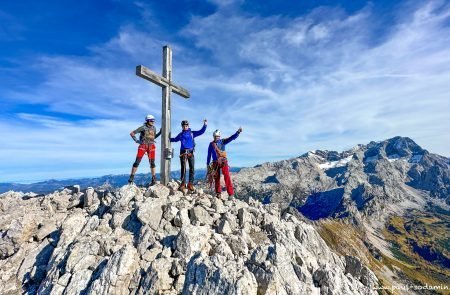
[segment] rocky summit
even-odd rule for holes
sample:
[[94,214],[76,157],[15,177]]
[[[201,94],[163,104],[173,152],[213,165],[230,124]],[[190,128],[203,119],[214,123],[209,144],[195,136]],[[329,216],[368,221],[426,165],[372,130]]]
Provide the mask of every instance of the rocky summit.
[[[246,168],[233,175],[237,199],[215,198],[199,189],[195,194],[184,194],[178,190],[178,183],[172,181],[168,186],[158,185],[148,188],[127,185],[116,189],[104,187],[82,189],[76,185],[44,195],[11,191],[0,195],[0,294],[328,294],[444,294],[450,285],[448,230],[450,222],[450,159],[430,153],[407,137],[395,137],[387,140],[360,145],[343,152],[315,150],[293,159]],[[438,290],[394,289],[401,286],[442,287]]]
[[[266,204],[279,204],[282,212],[290,212],[310,221],[331,248],[342,255],[353,254],[373,271],[383,286],[391,286],[396,294],[447,294],[450,289],[450,252],[449,239],[450,217],[450,159],[427,151],[407,137],[396,137],[382,141],[358,145],[344,152],[314,150],[292,159],[245,168],[234,176],[237,196],[245,201],[254,198]],[[395,288],[401,286],[431,286],[440,288],[432,291]]]
[[265,205],[252,199],[247,201],[218,199],[202,192],[186,195],[177,190],[179,184],[172,182],[167,186],[157,185],[147,189],[127,185],[114,192],[90,189],[82,190],[75,186],[43,196],[11,192],[0,195],[0,289],[3,294],[236,294],[377,294],[374,289],[379,283],[375,275],[354,256],[341,256],[331,251],[314,227],[292,213],[282,213],[278,204]]
[[327,151],[311,151],[297,158],[273,163],[267,163],[251,168],[244,168],[235,176],[238,195],[244,198],[253,197],[265,203],[278,203],[282,208],[295,207],[307,217],[314,220],[330,217],[346,217],[356,223],[368,221],[382,225],[392,212],[398,214],[412,208],[419,209],[431,204],[439,206],[446,210],[450,209],[450,159],[426,151],[408,137],[395,137],[384,141],[358,145],[345,152]]

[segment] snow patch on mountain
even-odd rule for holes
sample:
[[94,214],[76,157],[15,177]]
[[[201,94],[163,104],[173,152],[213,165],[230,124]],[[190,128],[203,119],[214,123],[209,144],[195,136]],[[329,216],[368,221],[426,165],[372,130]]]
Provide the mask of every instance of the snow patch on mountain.
[[319,168],[326,170],[332,168],[343,167],[347,165],[347,163],[351,161],[353,157],[353,155],[351,155],[347,157],[339,160],[337,161],[328,161],[324,163],[318,164]]

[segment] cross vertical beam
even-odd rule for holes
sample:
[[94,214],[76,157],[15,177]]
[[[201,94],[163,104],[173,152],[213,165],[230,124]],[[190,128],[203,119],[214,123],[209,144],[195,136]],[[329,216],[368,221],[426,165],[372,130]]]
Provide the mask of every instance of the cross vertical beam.
[[177,85],[172,82],[172,49],[168,46],[163,46],[163,75],[161,76],[155,73],[142,65],[138,65],[136,68],[136,75],[158,85],[158,86],[162,87],[162,120],[161,141],[161,160],[160,175],[162,184],[167,185],[170,181],[170,169],[172,154],[170,139],[171,135],[171,91],[185,98],[191,97],[189,91],[180,86]]
[[161,173],[160,171],[161,182],[165,185],[170,182],[171,160],[171,144],[170,140],[171,132],[171,88],[170,84],[172,80],[172,51],[170,47],[164,45],[163,50],[163,77],[169,81],[169,85],[162,88],[162,111],[161,154]]

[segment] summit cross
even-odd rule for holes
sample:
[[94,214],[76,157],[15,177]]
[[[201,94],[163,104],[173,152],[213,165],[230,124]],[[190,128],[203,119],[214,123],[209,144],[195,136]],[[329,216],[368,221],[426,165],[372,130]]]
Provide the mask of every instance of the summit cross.
[[172,82],[172,49],[168,46],[163,46],[163,72],[162,76],[159,75],[142,65],[138,65],[136,68],[136,75],[162,87],[162,116],[161,147],[161,159],[160,176],[162,184],[167,185],[170,180],[170,170],[171,160],[173,153],[170,140],[171,132],[171,91],[187,99],[190,95],[189,91],[180,86],[177,85]]

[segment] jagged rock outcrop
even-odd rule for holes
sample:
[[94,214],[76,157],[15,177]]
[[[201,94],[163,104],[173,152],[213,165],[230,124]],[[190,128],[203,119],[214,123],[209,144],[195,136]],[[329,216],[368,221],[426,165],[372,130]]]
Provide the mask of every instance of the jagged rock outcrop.
[[372,288],[379,284],[372,272],[354,257],[341,257],[331,251],[313,227],[292,214],[282,214],[277,204],[264,205],[250,198],[248,202],[217,199],[201,192],[185,196],[177,190],[177,183],[170,183],[168,187],[157,185],[146,190],[133,186],[125,186],[116,192],[72,189],[67,189],[44,196],[36,196],[10,192],[0,195],[0,288],[3,294],[130,294],[221,294],[377,294]]
[[359,145],[350,150],[340,153],[333,151],[311,151],[297,158],[273,163],[267,163],[251,168],[244,168],[234,176],[237,194],[245,199],[252,197],[260,200],[265,203],[279,203],[283,209],[292,205],[310,219],[317,219],[329,217],[347,217],[359,224],[365,218],[380,224],[392,213],[401,214],[405,209],[422,208],[428,203],[438,204],[448,211],[450,204],[450,159],[430,153],[423,149],[410,139],[405,137],[396,137],[380,142],[372,142],[367,145]]

